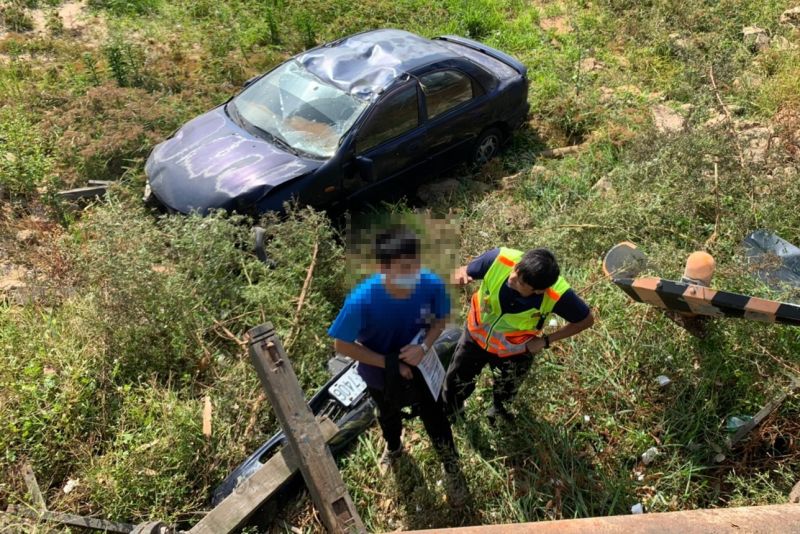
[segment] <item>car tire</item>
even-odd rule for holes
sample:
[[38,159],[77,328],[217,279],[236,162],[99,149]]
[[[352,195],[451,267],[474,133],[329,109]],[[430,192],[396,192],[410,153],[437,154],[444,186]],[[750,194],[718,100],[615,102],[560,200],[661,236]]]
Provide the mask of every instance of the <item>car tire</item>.
[[503,139],[503,135],[502,130],[492,127],[485,130],[479,135],[474,147],[471,161],[474,166],[479,167],[485,164],[498,154],[501,148]]

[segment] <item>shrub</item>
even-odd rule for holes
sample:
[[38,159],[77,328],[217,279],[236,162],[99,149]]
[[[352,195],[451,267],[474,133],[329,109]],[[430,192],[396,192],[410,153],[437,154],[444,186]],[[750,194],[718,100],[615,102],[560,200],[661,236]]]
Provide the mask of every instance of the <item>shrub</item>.
[[51,186],[55,179],[52,173],[53,162],[47,151],[38,127],[18,108],[0,108],[0,199],[20,200],[30,198],[39,190],[43,190]]

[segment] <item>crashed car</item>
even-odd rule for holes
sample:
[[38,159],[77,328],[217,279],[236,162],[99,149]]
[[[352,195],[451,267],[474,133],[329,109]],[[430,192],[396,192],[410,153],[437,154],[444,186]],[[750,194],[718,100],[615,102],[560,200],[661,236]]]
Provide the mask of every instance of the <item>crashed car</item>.
[[395,187],[410,193],[422,180],[465,161],[482,164],[494,156],[513,130],[524,122],[528,113],[526,66],[506,54],[467,38],[448,36],[427,39],[401,30],[385,29],[353,35],[299,54],[267,73],[247,81],[242,91],[220,106],[192,120],[154,148],[146,163],[147,185],[144,200],[184,213],[221,209],[249,213],[281,211],[287,200],[323,209],[368,200]]

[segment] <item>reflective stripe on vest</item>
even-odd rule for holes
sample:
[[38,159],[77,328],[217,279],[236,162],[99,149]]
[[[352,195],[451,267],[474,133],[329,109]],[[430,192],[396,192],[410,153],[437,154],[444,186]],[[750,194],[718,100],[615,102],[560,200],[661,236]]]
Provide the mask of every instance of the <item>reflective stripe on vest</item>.
[[517,355],[527,352],[525,344],[533,338],[540,335],[542,326],[560,298],[571,286],[560,276],[555,284],[545,290],[539,309],[534,308],[518,313],[502,313],[499,300],[500,290],[517,263],[524,253],[515,249],[501,248],[500,252],[483,279],[479,288],[472,296],[467,322],[467,326],[474,341],[485,350],[498,356],[505,357]]

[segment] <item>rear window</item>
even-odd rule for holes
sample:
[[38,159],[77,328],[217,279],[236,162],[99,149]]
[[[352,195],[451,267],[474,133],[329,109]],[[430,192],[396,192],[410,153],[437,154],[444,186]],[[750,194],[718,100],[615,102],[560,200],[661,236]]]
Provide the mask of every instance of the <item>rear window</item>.
[[456,53],[465,57],[488,70],[501,79],[508,79],[520,75],[517,71],[505,63],[483,53],[457,43],[443,40],[436,40],[437,43],[450,49]]

